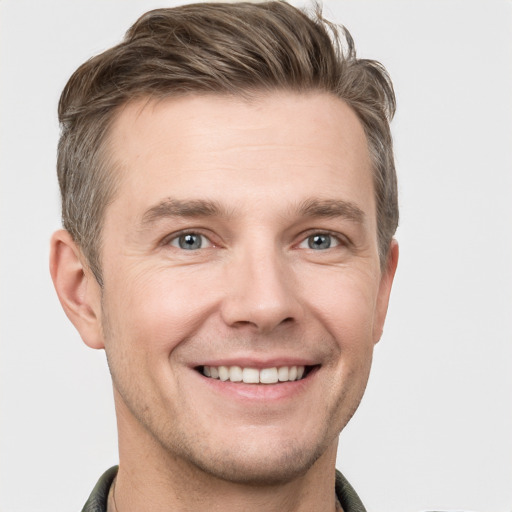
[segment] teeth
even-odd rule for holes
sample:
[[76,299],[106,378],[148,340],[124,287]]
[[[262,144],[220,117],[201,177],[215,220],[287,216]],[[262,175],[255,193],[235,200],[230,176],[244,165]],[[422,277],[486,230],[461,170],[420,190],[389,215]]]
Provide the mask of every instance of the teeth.
[[286,367],[280,367],[278,370],[278,380],[282,382],[284,382],[288,381],[289,377],[289,368],[285,366]]
[[244,368],[243,371],[243,382],[246,383],[259,383],[260,381],[259,376],[259,372],[257,369],[249,368]]
[[272,368],[263,369],[258,373],[260,373],[259,378],[261,383],[268,384],[278,383],[278,371],[276,367]]
[[243,379],[243,372],[241,367],[237,366],[234,366],[230,367],[230,373],[229,380],[232,382],[241,382]]
[[223,381],[242,382],[252,384],[274,384],[280,382],[285,382],[299,380],[303,378],[305,370],[305,366],[291,366],[275,367],[259,369],[253,368],[242,368],[239,366],[221,366],[217,367],[211,366],[204,366],[202,371],[205,376]]
[[230,371],[228,367],[224,366],[219,366],[218,369],[219,379],[222,381],[227,381],[230,377]]

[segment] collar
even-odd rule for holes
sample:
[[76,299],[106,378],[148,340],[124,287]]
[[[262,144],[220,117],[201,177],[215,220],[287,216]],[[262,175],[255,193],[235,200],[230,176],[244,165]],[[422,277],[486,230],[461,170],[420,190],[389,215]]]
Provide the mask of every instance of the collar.
[[[118,470],[118,466],[114,466],[105,472],[100,478],[84,506],[81,512],[107,512],[107,506],[109,490],[113,482]],[[336,470],[336,477],[335,490],[338,500],[342,507],[344,512],[367,512],[354,489],[340,472]]]

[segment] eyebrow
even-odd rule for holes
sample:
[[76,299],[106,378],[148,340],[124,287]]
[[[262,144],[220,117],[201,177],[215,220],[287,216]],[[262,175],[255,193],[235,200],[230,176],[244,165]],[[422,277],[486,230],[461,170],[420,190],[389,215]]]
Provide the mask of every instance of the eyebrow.
[[300,203],[298,210],[299,214],[303,216],[315,217],[334,218],[340,217],[358,223],[363,223],[366,214],[355,204],[349,201],[333,199],[321,199],[311,198]]
[[143,214],[142,221],[142,225],[146,226],[156,222],[161,219],[172,217],[188,217],[192,218],[197,217],[228,216],[227,212],[217,202],[209,200],[180,200],[171,198],[167,198],[149,209]]
[[[185,200],[180,200],[172,198],[167,198],[150,208],[143,214],[142,221],[142,226],[148,226],[162,219],[173,217],[181,217],[192,218],[222,216],[227,217],[231,216],[224,207],[215,201],[203,199]],[[364,212],[356,205],[349,201],[334,199],[326,199],[310,198],[301,202],[295,210],[298,216],[332,218],[344,218],[357,223],[363,223],[365,216]]]

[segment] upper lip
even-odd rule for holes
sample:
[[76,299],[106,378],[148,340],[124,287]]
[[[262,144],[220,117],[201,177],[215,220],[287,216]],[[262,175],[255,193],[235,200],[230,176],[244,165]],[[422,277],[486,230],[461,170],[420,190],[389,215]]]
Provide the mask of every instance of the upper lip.
[[211,358],[200,361],[191,365],[192,367],[205,366],[211,366],[215,367],[222,366],[238,366],[244,368],[254,368],[258,369],[288,366],[314,366],[319,364],[319,362],[310,358],[298,357],[273,357],[269,358],[241,357],[231,357],[225,358]]

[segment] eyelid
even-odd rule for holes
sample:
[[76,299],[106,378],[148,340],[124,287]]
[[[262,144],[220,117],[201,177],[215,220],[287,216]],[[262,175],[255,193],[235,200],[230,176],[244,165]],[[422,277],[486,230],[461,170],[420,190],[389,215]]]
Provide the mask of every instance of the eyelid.
[[[182,236],[189,234],[199,235],[208,241],[208,245],[200,248],[220,247],[220,244],[212,240],[214,234],[205,234],[204,229],[198,228],[188,228],[166,235],[162,240],[159,245],[176,247],[178,247],[170,243],[177,240]],[[338,232],[322,229],[312,229],[305,232],[301,233],[299,241],[295,246],[300,246],[305,243],[307,243],[308,238],[315,235],[328,235],[337,243],[329,248],[330,249],[342,246],[347,246],[351,244],[351,242],[348,237]]]
[[[335,245],[331,245],[330,249],[342,246],[349,246],[351,243],[349,239],[344,235],[338,232],[334,232],[329,230],[313,229],[301,234],[300,242],[297,245],[302,248],[301,245],[307,243],[307,241],[311,236],[320,235],[327,235],[331,237],[336,243]],[[303,248],[310,249],[309,247],[305,247]]]
[[204,230],[198,229],[188,228],[169,234],[164,237],[160,243],[161,246],[168,246],[175,247],[180,249],[178,245],[174,245],[170,242],[176,241],[182,236],[189,234],[197,235],[208,241],[208,245],[200,247],[202,249],[209,248],[218,246],[219,245],[212,241],[212,236],[204,233]]

